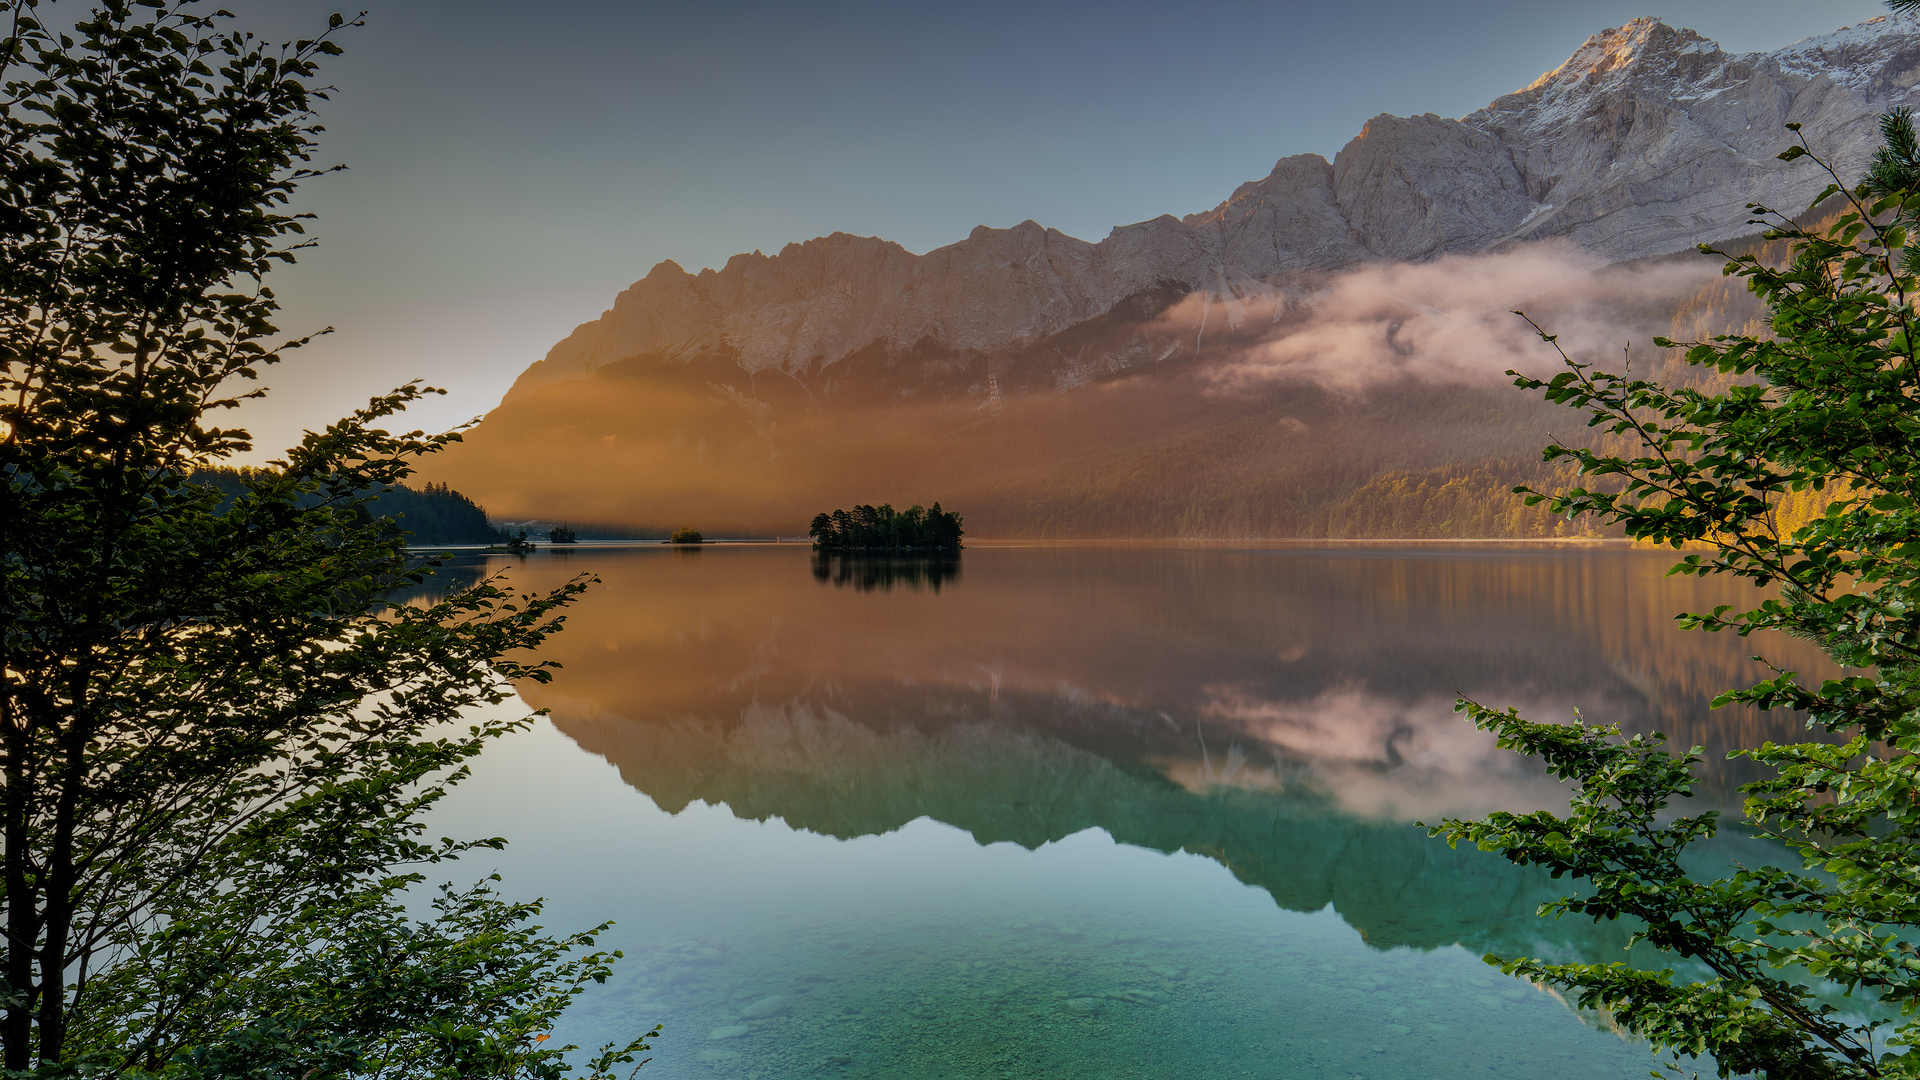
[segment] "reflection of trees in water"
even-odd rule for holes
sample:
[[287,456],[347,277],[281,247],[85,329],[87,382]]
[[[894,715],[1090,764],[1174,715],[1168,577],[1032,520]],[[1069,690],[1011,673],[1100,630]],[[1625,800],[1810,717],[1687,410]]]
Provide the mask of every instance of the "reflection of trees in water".
[[[668,548],[593,553],[591,570],[606,577],[608,594],[581,603],[547,651],[566,666],[563,685],[608,710],[637,718],[698,712],[803,693],[824,675],[849,694],[894,685],[996,694],[1022,692],[1125,705],[1127,717],[1106,716],[1060,736],[1116,760],[1150,761],[1204,783],[1207,763],[1198,745],[1161,745],[1162,738],[1192,740],[1199,722],[1221,768],[1237,742],[1251,769],[1281,760],[1317,762],[1325,775],[1338,769],[1353,800],[1416,806],[1404,782],[1415,775],[1467,782],[1510,760],[1451,711],[1455,694],[1522,708],[1531,719],[1569,718],[1578,706],[1590,721],[1669,733],[1677,747],[1706,747],[1701,794],[1722,807],[1739,806],[1738,785],[1764,774],[1748,760],[1726,761],[1729,748],[1802,737],[1805,721],[1787,714],[1705,706],[1717,692],[1769,674],[1745,657],[1757,651],[1811,679],[1835,674],[1818,650],[1794,639],[1754,640],[1676,630],[1673,614],[1759,599],[1745,584],[1666,577],[1667,556],[1616,549],[1269,550],[984,548],[968,553],[967,588],[937,593],[958,563],[910,556],[738,547],[662,559]],[[527,587],[553,587],[577,571],[541,552],[513,570]]]
[[480,582],[486,573],[488,560],[484,557],[456,557],[441,560],[441,566],[424,569],[426,575],[420,583],[391,591],[386,598],[389,603],[423,608],[429,607],[452,593],[472,587]]
[[959,556],[952,554],[903,554],[815,551],[812,562],[813,577],[823,584],[830,582],[837,587],[852,587],[859,591],[890,590],[896,585],[918,589],[924,586],[937,593],[943,584],[956,580],[959,574]]

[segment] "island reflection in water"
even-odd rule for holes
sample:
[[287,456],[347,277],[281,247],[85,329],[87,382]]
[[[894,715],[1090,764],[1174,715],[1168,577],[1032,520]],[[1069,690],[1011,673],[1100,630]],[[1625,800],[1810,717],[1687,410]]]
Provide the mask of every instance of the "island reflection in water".
[[843,587],[849,586],[865,591],[890,589],[896,586],[928,587],[937,594],[943,584],[957,577],[961,568],[958,554],[880,554],[833,552],[815,552],[811,561],[814,579]]
[[[565,666],[552,683],[521,686],[522,698],[670,815],[701,803],[805,833],[897,848],[928,818],[986,844],[1033,852],[968,904],[933,897],[905,912],[886,889],[836,892],[821,908],[656,926],[623,944],[638,962],[578,1013],[588,1030],[667,1020],[655,1074],[982,1075],[1219,1075],[1316,1075],[1329,1066],[1364,1075],[1635,1075],[1648,1067],[1644,1051],[1585,1025],[1555,1001],[1478,965],[1481,952],[1617,959],[1624,928],[1533,917],[1565,884],[1428,839],[1416,820],[1565,803],[1561,788],[1452,713],[1460,693],[1542,718],[1583,715],[1709,748],[1708,801],[1733,806],[1743,767],[1721,761],[1728,747],[1800,735],[1794,717],[1705,709],[1715,692],[1761,675],[1751,651],[1806,673],[1830,673],[1810,646],[1677,631],[1672,614],[1752,599],[1745,585],[1665,577],[1667,553],[1541,548],[1298,549],[990,546],[969,550],[958,566],[812,557],[805,549],[593,550],[525,561],[513,573],[523,586],[548,586],[582,570],[603,578],[545,652]],[[1117,864],[1128,850],[1197,856],[1272,899],[1264,910],[1184,880],[1200,871],[1189,858],[1127,885],[1073,896],[1034,884],[1090,834]],[[889,856],[873,847],[873,875],[886,875]]]

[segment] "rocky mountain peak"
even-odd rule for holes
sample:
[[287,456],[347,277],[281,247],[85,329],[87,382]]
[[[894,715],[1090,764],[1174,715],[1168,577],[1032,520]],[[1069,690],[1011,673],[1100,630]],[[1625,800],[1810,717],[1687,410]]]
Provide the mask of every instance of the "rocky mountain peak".
[[1814,166],[1778,162],[1789,122],[1800,122],[1817,149],[1846,175],[1864,162],[1878,142],[1878,118],[1888,107],[1920,101],[1920,16],[1882,17],[1770,53],[1732,54],[1696,32],[1645,17],[1595,35],[1535,82],[1463,118],[1377,116],[1330,161],[1314,153],[1282,158],[1267,177],[1243,184],[1211,211],[1117,227],[1100,243],[1088,243],[1028,220],[1003,230],[981,225],[960,242],[918,256],[884,239],[837,234],[783,247],[777,255],[743,254],[693,276],[671,261],[660,263],[597,321],[583,325],[520,378],[509,395],[643,355],[669,362],[715,357],[749,371],[816,372],[872,345],[891,351],[930,346],[953,353],[988,354],[1066,330],[1151,290],[1269,290],[1290,278],[1376,260],[1421,260],[1561,237],[1611,261],[1662,255],[1749,232],[1749,202],[1797,213],[1828,179]]
[[1609,76],[1624,69],[1660,67],[1669,71],[1691,62],[1682,58],[1705,55],[1723,56],[1717,44],[1690,29],[1671,27],[1658,18],[1640,17],[1618,28],[1605,30],[1592,36],[1561,65],[1547,72],[1519,93],[1526,93],[1551,87],[1568,88],[1579,84],[1596,85]]
[[1920,31],[1920,12],[1877,17],[1833,33],[1796,42],[1770,57],[1783,73],[1810,80],[1825,78],[1865,100],[1890,100],[1912,90],[1920,80],[1920,64],[1916,64],[1910,40]]

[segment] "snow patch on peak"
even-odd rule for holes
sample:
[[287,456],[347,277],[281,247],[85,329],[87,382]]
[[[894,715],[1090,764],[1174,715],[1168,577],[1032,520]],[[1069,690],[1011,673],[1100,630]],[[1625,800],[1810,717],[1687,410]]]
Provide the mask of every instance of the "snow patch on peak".
[[1915,37],[1920,35],[1920,14],[1906,13],[1881,16],[1820,36],[1804,39],[1770,55],[1782,71],[1810,79],[1824,76],[1864,98],[1883,100],[1920,82],[1920,71],[1901,54],[1911,53]]
[[1644,17],[1592,36],[1562,64],[1521,90],[1503,97],[1462,120],[1477,126],[1509,126],[1516,118],[1527,128],[1538,132],[1575,122],[1591,112],[1595,99],[1650,96],[1656,100],[1692,100],[1751,79],[1757,57],[1729,55],[1715,42],[1688,28],[1675,28],[1656,18]]
[[1560,66],[1544,74],[1521,93],[1551,84],[1572,84],[1581,80],[1591,81],[1617,70],[1646,62],[1649,58],[1673,54],[1720,53],[1719,45],[1690,29],[1671,27],[1658,18],[1641,16],[1622,26],[1595,34]]
[[666,261],[617,298],[613,311],[580,328],[523,376],[514,392],[640,355],[676,363],[696,355],[735,356],[746,371],[820,369],[873,344],[907,350],[928,339],[957,352],[986,351],[1050,334],[1105,312],[1124,299],[1168,287],[1224,293],[1380,259],[1420,260],[1546,239],[1572,243],[1605,260],[1641,259],[1729,238],[1748,229],[1750,202],[1797,211],[1825,186],[1827,175],[1812,165],[1777,160],[1795,122],[1844,177],[1854,175],[1878,143],[1878,118],[1888,107],[1920,103],[1920,15],[1880,17],[1768,53],[1730,53],[1700,33],[1646,17],[1591,36],[1564,62],[1530,85],[1456,121],[1433,115],[1375,117],[1332,161],[1311,153],[1282,158],[1266,177],[1240,185],[1211,211],[1120,226],[1095,245],[1026,220],[1003,230],[979,225],[962,241],[918,256],[889,241],[839,234],[741,256],[693,275]]

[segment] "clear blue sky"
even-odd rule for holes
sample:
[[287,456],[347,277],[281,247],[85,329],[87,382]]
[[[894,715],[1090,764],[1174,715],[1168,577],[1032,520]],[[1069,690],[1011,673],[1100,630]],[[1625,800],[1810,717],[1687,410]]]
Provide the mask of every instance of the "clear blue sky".
[[[275,394],[243,415],[269,451],[411,376],[455,391],[414,416],[423,427],[442,427],[490,409],[517,373],[663,258],[697,271],[735,254],[839,231],[887,237],[918,253],[964,237],[974,225],[1008,226],[1027,218],[1093,240],[1117,224],[1207,209],[1290,153],[1335,154],[1373,114],[1466,114],[1557,65],[1592,33],[1648,13],[1700,31],[1733,51],[1766,50],[1884,13],[1878,0],[1694,0],[1651,8],[1634,2],[1244,3],[897,3],[379,0],[326,73],[339,90],[324,112],[323,156],[351,170],[309,183],[300,208],[317,212],[320,248],[274,279],[291,332],[332,324],[340,332],[268,375]],[[271,37],[310,35],[338,5],[300,0],[225,0],[241,21]]]

